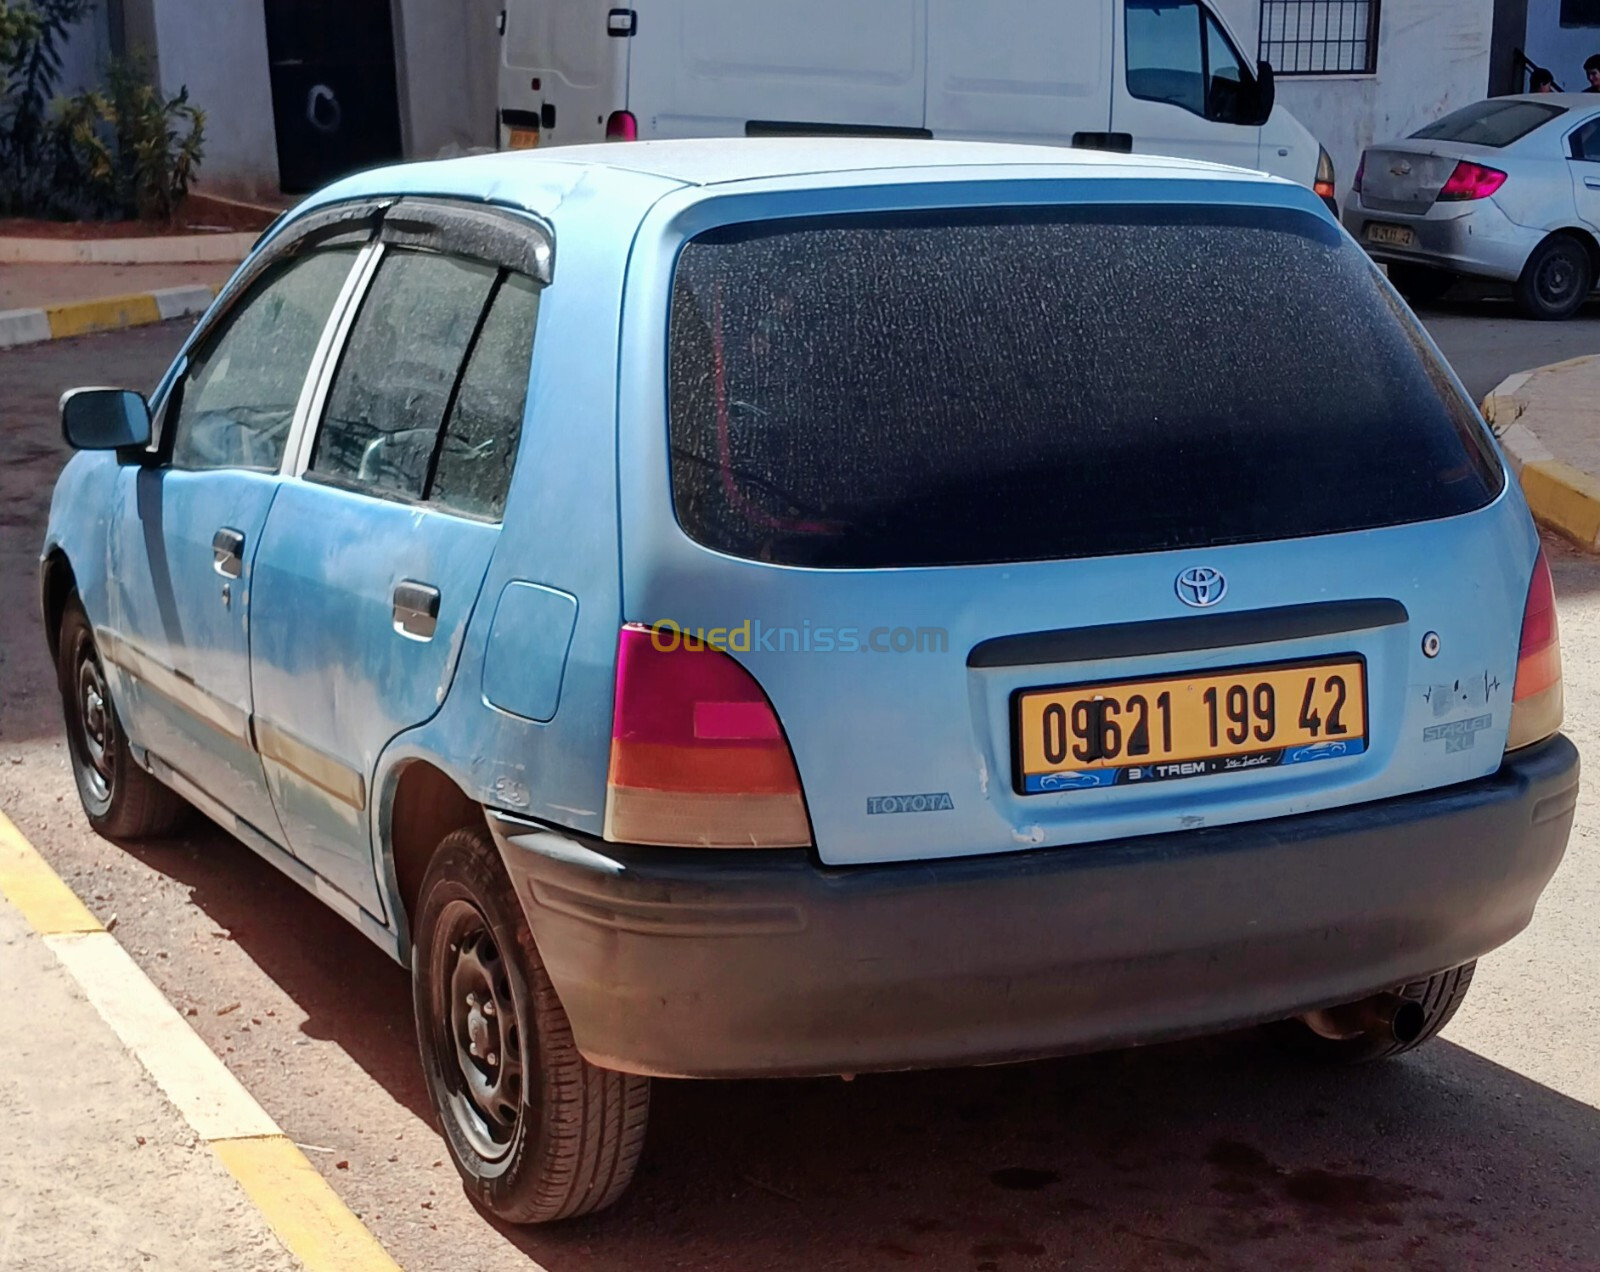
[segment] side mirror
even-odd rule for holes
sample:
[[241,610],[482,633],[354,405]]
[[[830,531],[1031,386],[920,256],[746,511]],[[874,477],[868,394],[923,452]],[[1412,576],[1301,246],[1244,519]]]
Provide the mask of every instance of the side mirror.
[[1270,62],[1261,59],[1257,65],[1256,88],[1256,106],[1254,123],[1259,126],[1265,124],[1269,121],[1275,106],[1275,72]]
[[133,391],[109,388],[80,388],[64,393],[60,403],[63,435],[68,444],[79,450],[117,450],[147,446],[151,440],[152,428],[150,409],[144,397]]

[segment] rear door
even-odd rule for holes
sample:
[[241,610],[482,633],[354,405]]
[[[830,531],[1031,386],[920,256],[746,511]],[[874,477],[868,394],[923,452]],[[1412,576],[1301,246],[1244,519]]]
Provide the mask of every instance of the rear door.
[[1109,69],[1111,65],[1115,6],[1085,2],[1065,4],[1048,0],[1010,0],[979,6],[955,0],[928,0],[928,48],[927,127],[937,137],[1093,143],[1110,129]]
[[[1209,207],[1174,187],[1158,204],[1073,205],[1075,183],[1030,183],[1024,208],[928,210],[705,232],[677,253],[668,359],[670,457],[647,404],[661,379],[647,364],[625,388],[624,549],[625,620],[735,633],[726,646],[768,694],[793,748],[821,858],[835,864],[993,853],[1285,816],[1469,780],[1497,768],[1506,737],[1521,618],[1537,540],[1480,423],[1407,311],[1393,300],[1358,247],[1309,207],[1261,207],[1262,187],[1223,188]],[[661,521],[658,483],[669,473],[674,505]]]
[[[257,713],[256,735],[272,795],[291,849],[330,883],[376,915],[381,909],[370,849],[371,781],[378,756],[392,737],[430,718],[443,703],[494,544],[520,432],[539,289],[534,267],[508,268],[515,251],[489,258],[497,218],[479,216],[474,227],[428,234],[394,226],[422,215],[404,205],[385,222],[386,244],[328,387],[300,480],[284,482],[256,554],[251,672]],[[541,232],[520,219],[506,233],[524,236],[530,250]]]
[[743,135],[812,124],[883,127],[915,132],[924,128],[925,0],[883,0],[867,6],[847,0],[818,0],[806,5],[755,5],[736,0],[686,0],[642,14],[631,57],[628,107],[638,118],[641,138]]
[[1123,0],[1124,21],[1118,34],[1120,54],[1112,78],[1112,131],[1130,137],[1135,152],[1178,156],[1254,168],[1259,165],[1260,126],[1237,122],[1248,113],[1246,90],[1252,79],[1251,67],[1210,9],[1196,0]]
[[509,145],[515,128],[519,146],[534,138],[539,145],[568,144],[603,140],[609,113],[624,108],[631,41],[625,34],[613,34],[608,17],[614,7],[594,0],[508,0],[502,41],[501,102],[502,145]]

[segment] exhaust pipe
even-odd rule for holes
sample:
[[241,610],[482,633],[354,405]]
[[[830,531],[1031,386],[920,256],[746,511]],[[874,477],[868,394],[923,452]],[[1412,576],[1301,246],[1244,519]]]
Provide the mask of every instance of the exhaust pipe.
[[1385,992],[1351,1003],[1302,1014],[1299,1018],[1317,1035],[1336,1041],[1376,1035],[1402,1045],[1413,1043],[1422,1036],[1427,1024],[1427,1016],[1421,1002],[1390,992]]

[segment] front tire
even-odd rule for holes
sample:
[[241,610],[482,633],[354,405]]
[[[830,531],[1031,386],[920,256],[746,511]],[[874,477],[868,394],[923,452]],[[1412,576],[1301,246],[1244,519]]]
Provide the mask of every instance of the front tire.
[[1571,236],[1551,235],[1533,251],[1514,287],[1515,302],[1525,315],[1536,320],[1559,321],[1572,317],[1590,296],[1594,282],[1594,266],[1584,245]]
[[93,632],[79,598],[75,594],[67,601],[59,634],[57,670],[72,768],[81,803],[93,830],[111,839],[132,840],[161,836],[178,828],[190,812],[186,802],[135,763],[109,690]]
[[595,1212],[615,1203],[632,1179],[645,1140],[650,1079],[601,1069],[583,1058],[532,938],[528,923],[486,830],[458,830],[441,841],[420,889],[413,955],[414,1004],[425,1078],[451,1154],[473,1200],[492,1215],[515,1224],[543,1223]]
[[1335,1039],[1319,1035],[1299,1018],[1276,1022],[1265,1027],[1269,1037],[1285,1050],[1316,1062],[1339,1065],[1363,1064],[1403,1054],[1430,1042],[1455,1015],[1470,988],[1476,965],[1475,961],[1419,981],[1409,983],[1395,991],[1399,996],[1420,1004],[1423,1012],[1422,1025],[1416,1035],[1402,1042],[1391,1035],[1377,1034]]

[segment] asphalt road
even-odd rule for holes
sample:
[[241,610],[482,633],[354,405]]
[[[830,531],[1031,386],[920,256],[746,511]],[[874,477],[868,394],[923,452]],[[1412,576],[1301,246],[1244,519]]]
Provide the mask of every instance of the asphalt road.
[[[1484,961],[1463,1011],[1439,1042],[1406,1060],[1356,1071],[1311,1071],[1284,1060],[1252,1034],[1019,1067],[811,1082],[659,1084],[646,1160],[633,1193],[611,1214],[549,1230],[515,1231],[488,1222],[466,1201],[429,1115],[413,1038],[407,976],[333,914],[226,835],[203,829],[176,841],[119,848],[88,833],[72,788],[35,599],[35,558],[54,476],[65,457],[54,418],[57,393],[78,382],[150,386],[183,334],[173,327],[0,352],[0,595],[0,804],[131,952],[405,1267],[611,1272],[635,1269],[965,1269],[994,1272],[1055,1268],[1592,1268],[1600,1265],[1600,927],[1595,923],[1600,805],[1586,796],[1569,855],[1527,933]],[[1478,390],[1489,376],[1600,347],[1600,325],[1534,326],[1459,307],[1430,316],[1446,348],[1459,350]],[[1600,563],[1553,545],[1566,653],[1569,733],[1588,750],[1600,725]],[[0,1022],[25,1028],[28,1002],[0,1003]]]
[[1484,288],[1475,290],[1460,286],[1439,304],[1420,307],[1417,312],[1475,401],[1480,402],[1507,376],[1534,367],[1600,351],[1600,300],[1591,301],[1577,317],[1564,323],[1532,322],[1517,316],[1506,289]]

